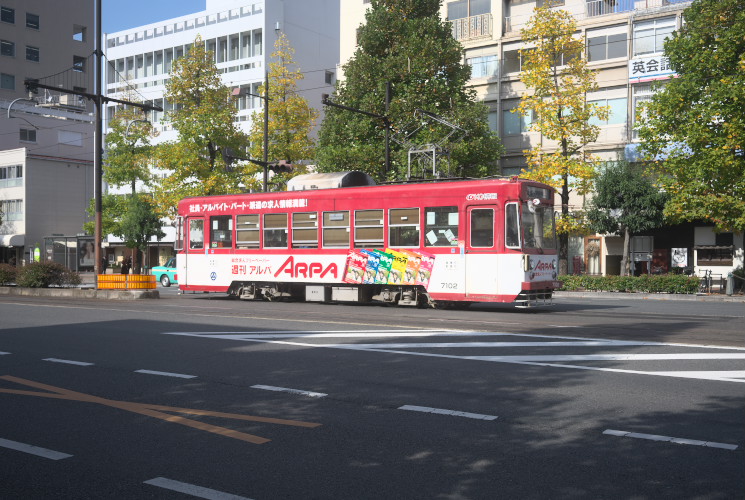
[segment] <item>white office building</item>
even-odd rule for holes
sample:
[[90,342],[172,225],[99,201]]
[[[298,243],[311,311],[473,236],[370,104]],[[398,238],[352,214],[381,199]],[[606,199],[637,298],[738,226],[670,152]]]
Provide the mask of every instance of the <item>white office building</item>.
[[82,237],[84,223],[91,220],[85,212],[93,195],[93,104],[78,96],[60,91],[39,89],[37,93],[29,94],[24,85],[25,79],[36,79],[43,84],[93,94],[94,0],[67,0],[63,9],[56,0],[0,0],[0,212],[0,263],[24,264],[35,258],[55,260],[73,269],[83,270],[92,269],[93,256],[81,251],[91,239]]
[[[135,89],[144,101],[163,108],[165,112],[151,112],[149,119],[159,133],[154,142],[177,140],[177,134],[162,118],[172,106],[163,97],[173,62],[186,54],[198,36],[207,49],[214,52],[215,62],[225,84],[245,91],[238,103],[238,124],[246,133],[250,129],[251,115],[263,105],[263,99],[244,94],[255,93],[263,82],[277,37],[281,33],[286,35],[295,52],[295,61],[305,77],[299,84],[299,92],[314,107],[322,113],[321,98],[333,90],[339,58],[339,0],[206,0],[206,9],[201,12],[105,35],[105,93],[110,97],[120,96],[129,89]],[[170,226],[164,226],[167,237],[158,242],[154,241],[145,262],[151,266],[163,261],[172,253],[174,232]],[[114,116],[117,105],[112,104],[107,107],[107,120]],[[113,238],[108,238],[112,248],[119,243]],[[117,248],[116,258],[121,259],[122,249]]]

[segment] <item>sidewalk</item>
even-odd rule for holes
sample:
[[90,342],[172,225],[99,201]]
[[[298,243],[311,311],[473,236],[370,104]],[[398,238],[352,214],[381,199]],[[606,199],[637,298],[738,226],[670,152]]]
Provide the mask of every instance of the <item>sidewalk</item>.
[[729,296],[725,294],[676,294],[654,293],[635,293],[613,292],[575,291],[559,291],[554,293],[554,298],[578,298],[601,299],[624,299],[647,300],[676,301],[718,302],[726,302],[745,303],[745,295],[740,294]]

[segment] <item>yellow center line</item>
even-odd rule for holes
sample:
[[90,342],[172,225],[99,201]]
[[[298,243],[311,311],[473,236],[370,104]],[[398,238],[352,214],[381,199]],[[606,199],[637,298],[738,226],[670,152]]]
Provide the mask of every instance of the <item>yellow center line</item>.
[[182,408],[111,400],[8,375],[0,376],[0,379],[50,392],[40,392],[11,389],[0,389],[0,393],[23,395],[52,398],[94,403],[116,408],[178,424],[204,431],[256,444],[262,444],[270,441],[269,439],[185,418],[180,416],[163,413],[165,411],[197,415],[212,416],[237,420],[244,420],[311,428],[317,427],[322,424],[317,423],[289,420],[195,409]]

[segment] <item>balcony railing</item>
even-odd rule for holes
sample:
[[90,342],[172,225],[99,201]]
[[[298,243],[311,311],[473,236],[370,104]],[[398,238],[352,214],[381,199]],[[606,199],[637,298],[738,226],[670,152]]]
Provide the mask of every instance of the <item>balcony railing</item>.
[[452,29],[453,37],[459,41],[466,41],[484,38],[488,38],[492,36],[492,18],[491,14],[482,14],[475,16],[452,20]]
[[693,0],[587,0],[586,5],[586,17],[592,17],[624,12],[649,10],[658,9],[679,4],[689,3]]

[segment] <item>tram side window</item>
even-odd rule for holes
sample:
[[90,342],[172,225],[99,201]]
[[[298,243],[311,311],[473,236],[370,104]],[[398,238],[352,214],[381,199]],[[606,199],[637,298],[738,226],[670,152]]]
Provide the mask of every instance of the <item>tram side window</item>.
[[316,212],[310,213],[294,213],[292,216],[292,248],[318,248],[318,217]]
[[493,247],[494,243],[494,209],[474,209],[471,211],[470,232],[470,247]]
[[204,249],[204,219],[191,219],[189,225],[189,241],[190,239],[189,248],[192,249]]
[[248,214],[246,215],[240,215],[236,216],[236,244],[238,248],[260,248],[259,214]]
[[361,210],[355,212],[355,222],[354,220],[355,233],[354,240],[355,244],[355,248],[384,248],[384,210]]
[[281,214],[268,214],[264,215],[264,248],[287,248],[288,244],[287,240],[288,228],[288,218],[286,213]]
[[211,227],[210,234],[210,248],[232,248],[232,233],[233,225],[232,216],[226,215],[228,216],[214,216],[210,218],[210,223]]
[[505,246],[509,248],[520,248],[520,241],[519,236],[520,232],[519,228],[518,207],[517,203],[511,203],[506,205],[505,210]]
[[389,245],[393,247],[418,247],[420,242],[419,233],[420,216],[418,208],[408,208],[404,209],[390,209],[389,216]]
[[448,207],[431,207],[425,208],[425,246],[432,247],[446,247],[457,246],[458,242],[458,235],[459,215],[457,206],[450,206]]
[[350,239],[350,226],[349,211],[338,211],[334,212],[323,212],[323,244],[324,248],[335,247],[341,247],[348,248]]

